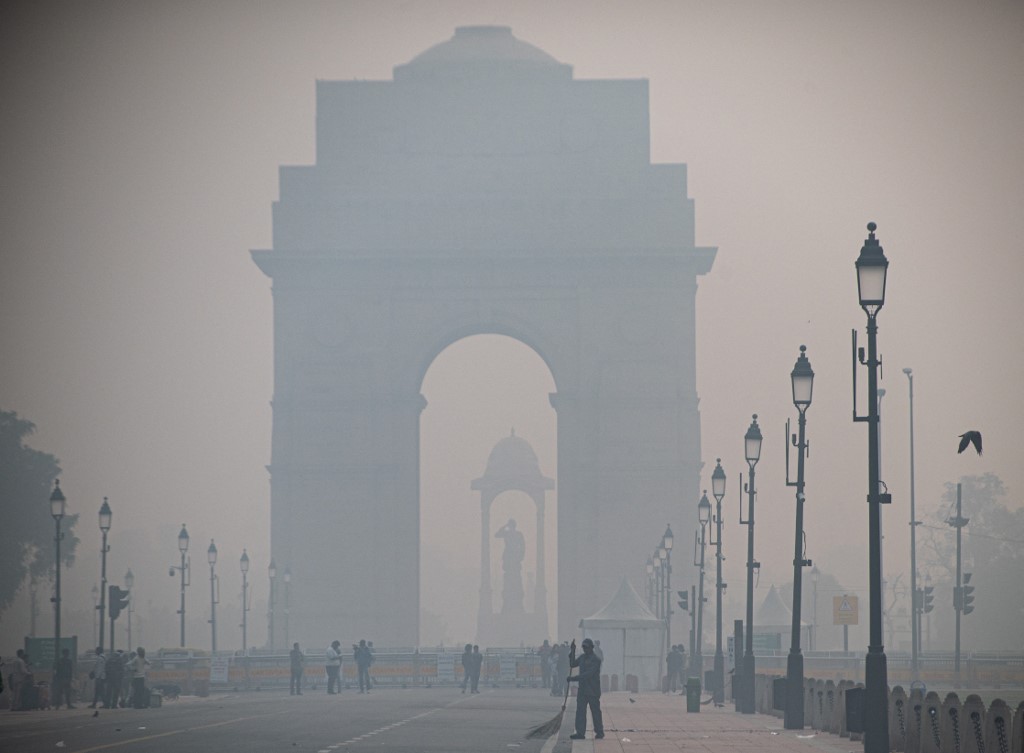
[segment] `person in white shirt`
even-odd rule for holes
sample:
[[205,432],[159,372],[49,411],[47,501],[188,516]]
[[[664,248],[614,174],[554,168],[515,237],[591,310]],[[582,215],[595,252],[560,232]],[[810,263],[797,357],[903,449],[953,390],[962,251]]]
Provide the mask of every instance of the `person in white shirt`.
[[336,640],[331,643],[326,652],[327,692],[329,694],[335,694],[340,691],[340,674],[342,657],[340,650],[340,641]]
[[134,659],[132,659],[128,666],[131,673],[132,683],[132,706],[137,709],[149,707],[149,702],[148,694],[145,687],[146,668],[150,663],[146,658],[144,648],[138,646]]
[[[98,702],[102,702],[106,697],[105,691],[106,665],[106,658],[104,655],[102,646],[97,646],[95,653],[94,669],[90,672],[90,678],[94,680],[94,698],[92,703],[88,707],[95,709]],[[105,702],[102,707],[107,708]]]

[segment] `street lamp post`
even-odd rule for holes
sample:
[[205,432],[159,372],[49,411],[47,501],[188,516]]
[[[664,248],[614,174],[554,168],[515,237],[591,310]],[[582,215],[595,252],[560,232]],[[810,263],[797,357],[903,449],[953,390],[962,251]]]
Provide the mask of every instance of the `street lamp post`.
[[60,545],[63,537],[61,529],[61,521],[66,511],[66,499],[59,485],[59,480],[55,480],[53,491],[50,498],[51,514],[55,521],[55,595],[53,599],[55,616],[54,625],[55,636],[54,641],[54,669],[60,656],[61,620],[61,549]]
[[102,535],[101,552],[101,575],[100,598],[97,608],[99,615],[99,640],[97,645],[104,646],[105,610],[106,604],[105,600],[107,592],[106,560],[109,549],[107,538],[112,522],[112,511],[108,502],[108,498],[104,497],[99,513],[99,526]]
[[212,538],[207,552],[210,569],[210,589],[211,609],[210,613],[211,635],[211,653],[217,652],[217,627],[216,623],[217,587],[217,578],[215,574],[215,566],[217,559],[218,551]]
[[242,595],[242,621],[241,625],[242,631],[242,644],[243,656],[247,655],[247,613],[249,610],[247,598],[247,575],[250,565],[250,561],[244,548],[243,553],[240,559],[240,568],[243,580]]
[[724,678],[723,627],[723,593],[726,586],[722,579],[723,560],[722,551],[722,528],[721,505],[725,495],[726,475],[723,469],[719,457],[716,461],[716,467],[712,474],[712,491],[716,501],[715,519],[716,529],[715,539],[712,543],[716,548],[716,630],[714,668],[714,703],[723,704],[725,699]]
[[134,576],[130,568],[129,568],[124,577],[124,584],[126,589],[129,593],[129,597],[127,607],[127,648],[130,653],[133,644],[132,639],[132,617],[134,597],[133,591],[134,581]]
[[173,566],[170,569],[170,574],[173,578],[175,568],[180,571],[180,607],[179,611],[180,619],[180,647],[184,648],[186,644],[185,639],[185,617],[186,613],[185,602],[185,596],[186,588],[190,583],[190,579],[188,575],[189,566],[186,558],[189,545],[189,536],[184,523],[178,537],[178,546],[181,558],[181,565],[177,567]]
[[93,623],[94,633],[93,640],[93,644],[97,645],[98,635],[97,619],[100,615],[99,610],[99,588],[94,584],[91,590],[94,603],[94,609],[95,615]]
[[269,584],[268,619],[268,648],[274,648],[274,608],[276,568],[275,560],[272,558],[268,568]]
[[903,373],[907,376],[909,385],[910,491],[910,585],[912,596],[911,623],[912,650],[911,661],[912,680],[919,679],[920,645],[920,598],[917,586],[916,549],[916,530],[917,524],[915,510],[915,475],[914,452],[914,416],[913,407],[914,401],[912,368],[903,368]]
[[[803,657],[801,651],[802,569],[813,564],[806,558],[803,525],[803,507],[805,499],[805,459],[807,452],[807,444],[805,435],[806,411],[812,400],[814,373],[806,356],[806,346],[800,345],[800,354],[791,373],[792,396],[793,402],[798,411],[798,436],[789,439],[798,450],[797,477],[796,483],[788,481],[788,446],[786,455],[787,463],[787,485],[796,487],[796,516],[795,527],[791,646],[787,661],[786,700],[784,712],[784,728],[789,729],[804,729]],[[787,435],[789,435],[789,426],[787,420]]]
[[881,530],[881,505],[891,501],[891,495],[881,492],[879,462],[878,374],[880,363],[877,353],[877,315],[884,304],[888,262],[874,232],[877,226],[872,221],[867,227],[869,232],[856,263],[859,302],[867,317],[868,346],[866,360],[863,349],[856,349],[856,330],[853,334],[855,378],[857,361],[868,368],[868,416],[858,416],[856,408],[856,382],[854,388],[853,421],[868,423],[869,573],[869,644],[865,662],[864,753],[888,753],[887,663],[883,642],[883,608]]
[[671,648],[671,620],[673,612],[671,605],[671,555],[674,543],[674,538],[673,533],[668,523],[662,540],[661,549],[664,553],[665,585],[665,613],[666,635],[666,657]]
[[696,624],[694,650],[691,656],[692,667],[690,676],[703,677],[703,658],[702,654],[703,634],[703,613],[705,570],[705,558],[707,538],[707,528],[711,521],[711,506],[705,490],[698,504],[698,521],[700,525],[699,544],[699,560],[695,556],[695,564],[698,568],[698,586],[696,612]]
[[757,414],[754,413],[752,422],[744,437],[745,457],[748,467],[749,484],[743,484],[741,475],[741,486],[748,494],[748,509],[747,520],[743,520],[742,507],[742,495],[740,505],[740,523],[748,527],[747,565],[746,628],[744,638],[745,648],[740,673],[740,713],[751,714],[755,713],[755,659],[753,651],[753,608],[754,570],[760,568],[760,563],[754,560],[754,522],[755,482],[755,468],[760,456],[762,437],[757,421]]
[[286,648],[291,645],[289,633],[290,611],[290,586],[291,576],[290,567],[286,567],[283,577],[284,583],[285,606],[284,619],[284,644]]
[[645,570],[647,574],[647,589],[648,607],[653,613],[657,614],[657,608],[655,598],[655,579],[654,566],[652,557],[648,557],[647,562],[645,566]]

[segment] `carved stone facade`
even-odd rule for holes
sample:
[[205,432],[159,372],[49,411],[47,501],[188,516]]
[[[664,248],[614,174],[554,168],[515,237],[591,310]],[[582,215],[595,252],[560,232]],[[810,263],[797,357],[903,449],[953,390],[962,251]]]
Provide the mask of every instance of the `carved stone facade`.
[[[467,27],[395,70],[391,81],[318,81],[316,163],[280,169],[280,198],[273,206],[273,249],[252,252],[257,265],[273,280],[275,342],[271,487],[271,547],[279,570],[290,569],[288,639],[318,646],[330,635],[372,638],[379,646],[418,644],[420,543],[419,448],[422,379],[433,359],[450,344],[471,334],[511,335],[536,350],[554,376],[558,439],[558,637],[575,633],[578,620],[602,606],[626,574],[641,573],[641,564],[668,521],[686,539],[699,489],[700,435],[695,376],[695,300],[697,277],[711,270],[715,249],[694,247],[694,206],[686,193],[686,165],[649,163],[648,83],[644,80],[576,80],[571,68],[499,27]],[[275,634],[284,640],[284,593],[276,589]]]

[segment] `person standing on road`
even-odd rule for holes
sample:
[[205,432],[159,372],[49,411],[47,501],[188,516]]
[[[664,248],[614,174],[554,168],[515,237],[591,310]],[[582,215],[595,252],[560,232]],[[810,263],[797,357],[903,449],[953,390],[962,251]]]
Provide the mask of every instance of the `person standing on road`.
[[370,667],[373,662],[373,655],[365,640],[361,639],[355,653],[355,660],[357,665],[359,682],[360,689],[360,693],[369,693],[371,685],[369,671]]
[[68,709],[76,708],[71,704],[71,687],[73,676],[73,663],[69,654],[69,649],[64,648],[61,653],[61,657],[56,664],[53,683],[54,697],[52,701],[53,707],[59,709],[62,703],[66,703]]
[[472,654],[472,644],[467,643],[464,648],[464,652],[461,657],[461,665],[463,669],[463,673],[464,677],[461,686],[461,693],[465,694],[467,687],[471,680],[473,659]]
[[295,642],[289,654],[290,660],[290,694],[295,695],[302,695],[301,686],[305,660],[304,655],[300,648],[300,644]]
[[540,663],[542,688],[549,688],[551,676],[548,660],[551,652],[551,646],[546,638],[541,647],[539,647],[536,653],[540,658]]
[[104,704],[105,708],[106,692],[105,682],[106,674],[106,658],[104,655],[102,646],[97,646],[95,653],[94,668],[90,671],[89,678],[94,680],[94,697],[92,702],[88,707],[95,709],[98,703]]
[[666,658],[667,668],[667,684],[663,691],[674,693],[677,689],[677,682],[680,673],[682,661],[682,657],[678,650],[678,646],[673,645]]
[[139,709],[149,707],[149,694],[145,687],[146,668],[151,663],[146,659],[145,648],[137,647],[134,657],[124,669],[131,674],[132,690],[131,688],[132,708]]
[[478,645],[474,645],[471,657],[471,694],[479,694],[478,686],[480,678],[484,656],[481,653]]
[[602,739],[604,735],[602,714],[600,705],[601,687],[601,661],[594,652],[594,644],[591,638],[585,638],[582,642],[583,655],[577,659],[575,652],[575,641],[570,648],[569,663],[571,668],[579,668],[577,675],[567,677],[567,682],[578,682],[577,705],[575,720],[575,731],[569,739],[584,739],[586,730],[586,710],[589,705],[595,732],[595,739]]
[[327,692],[329,694],[335,694],[340,691],[340,676],[341,664],[340,641],[334,640],[328,648],[326,654]]

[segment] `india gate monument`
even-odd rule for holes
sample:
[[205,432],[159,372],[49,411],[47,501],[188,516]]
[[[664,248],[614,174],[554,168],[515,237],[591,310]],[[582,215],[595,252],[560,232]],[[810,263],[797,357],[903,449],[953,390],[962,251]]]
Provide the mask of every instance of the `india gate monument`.
[[[557,415],[557,479],[534,478],[542,505],[547,482],[557,487],[557,571],[549,566],[549,587],[557,582],[557,633],[522,636],[527,641],[574,636],[580,621],[605,605],[625,577],[640,578],[646,558],[669,522],[684,543],[695,525],[701,455],[695,359],[695,302],[698,277],[710,272],[716,249],[694,246],[694,203],[688,196],[685,164],[651,164],[647,80],[576,80],[571,67],[497,25],[457,28],[453,36],[394,68],[392,80],[316,82],[316,164],[281,167],[279,198],[273,205],[273,248],[253,252],[254,261],[271,280],[274,309],[274,375],[271,482],[271,548],[279,577],[273,607],[275,641],[317,646],[332,637],[372,638],[378,646],[417,646],[420,616],[420,416],[426,404],[420,390],[428,366],[448,345],[473,334],[501,334],[522,341],[545,361],[556,387],[549,399]],[[521,552],[509,520],[484,520],[479,535],[516,570]],[[473,486],[483,496],[494,491],[485,473]],[[477,536],[475,515],[467,515],[465,535]],[[519,597],[509,575],[510,606]],[[534,612],[533,604],[509,609]]]

